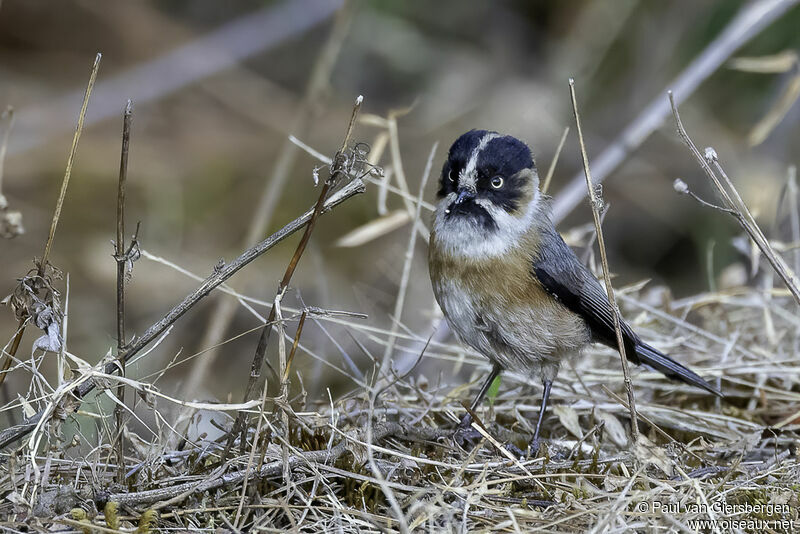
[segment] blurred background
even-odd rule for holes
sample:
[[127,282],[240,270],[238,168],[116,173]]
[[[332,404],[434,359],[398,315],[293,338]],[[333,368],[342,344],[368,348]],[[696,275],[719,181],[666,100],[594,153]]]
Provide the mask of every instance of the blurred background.
[[[15,108],[1,185],[9,209],[21,212],[24,234],[0,242],[0,295],[6,295],[42,254],[86,83],[97,51],[103,56],[50,260],[70,278],[59,283],[69,307],[68,350],[92,364],[116,345],[114,240],[122,112],[129,97],[134,101],[127,202],[127,237],[141,220],[141,248],[201,277],[310,207],[318,195],[311,173],[320,162],[288,141],[290,134],[329,157],[338,149],[356,95],[364,95],[363,119],[354,136],[382,153],[377,164],[391,169],[390,184],[400,186],[385,123],[373,117],[396,117],[396,138],[409,191],[416,197],[431,147],[439,143],[424,199],[432,203],[447,148],[458,135],[472,128],[496,129],[527,140],[544,176],[567,125],[570,129],[548,192],[556,198],[582,177],[567,80],[574,76],[590,160],[618,142],[619,135],[654,101],[667,102],[666,89],[752,4],[745,2],[662,2],[589,0],[560,2],[450,0],[421,2],[307,0],[220,2],[214,1],[128,2],[4,0],[0,6],[0,106]],[[745,257],[731,243],[740,231],[734,220],[674,192],[673,179],[680,177],[701,197],[714,201],[714,193],[668,119],[641,135],[621,164],[610,169],[602,191],[609,210],[604,224],[611,267],[618,287],[649,279],[680,297],[708,290],[710,285],[749,283]],[[776,19],[730,50],[729,57],[777,56],[743,70],[727,62],[696,79],[698,87],[680,94],[682,118],[698,146],[712,145],[769,237],[790,242],[788,229],[775,222],[790,166],[800,152],[797,50],[800,46],[800,11],[793,2],[761,2]],[[411,231],[408,221],[357,247],[337,247],[337,240],[380,216],[409,207],[392,192],[382,205],[377,186],[325,216],[315,232],[284,303],[367,313],[366,326],[390,329]],[[215,293],[189,312],[154,352],[130,371],[144,377],[175,359],[194,358],[169,370],[158,386],[183,398],[240,400],[257,338],[258,319],[229,296]],[[128,333],[141,333],[198,284],[167,265],[144,258],[136,263],[127,291]],[[306,325],[302,343],[318,357],[347,369],[344,352],[363,373],[373,365],[354,339],[380,361],[385,344],[367,332],[351,336],[339,325],[312,321]],[[440,320],[428,280],[425,242],[417,240],[399,330],[426,340]],[[298,239],[295,235],[239,273],[228,285],[245,295],[270,302]],[[326,387],[342,394],[354,387],[348,379],[301,352],[295,364],[312,399],[327,402]],[[563,233],[591,222],[590,207],[583,198],[558,225]],[[439,361],[419,373],[454,385],[464,381]],[[17,327],[12,311],[1,308],[0,331],[4,345]],[[9,399],[28,389],[29,377],[20,372],[7,380]],[[41,332],[29,329],[17,357],[30,358],[31,343]],[[400,351],[397,368],[404,372],[416,356]]]

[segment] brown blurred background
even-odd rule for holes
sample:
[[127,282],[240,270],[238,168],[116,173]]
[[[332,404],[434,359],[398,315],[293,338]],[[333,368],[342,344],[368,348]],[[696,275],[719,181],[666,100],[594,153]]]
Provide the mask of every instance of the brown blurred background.
[[[263,217],[271,233],[313,204],[316,194],[311,174],[318,161],[286,144],[290,133],[329,156],[338,148],[355,96],[365,95],[364,113],[386,116],[391,110],[412,108],[398,120],[400,147],[410,190],[416,193],[431,144],[440,143],[434,166],[435,175],[453,138],[471,128],[497,129],[529,141],[544,174],[566,125],[572,127],[550,188],[554,197],[581,169],[566,79],[575,77],[590,158],[609,146],[623,128],[685,68],[734,18],[746,2],[526,1],[351,2],[345,10],[335,0],[298,0],[291,2],[144,1],[131,2],[4,0],[0,6],[0,106],[13,105],[17,116],[8,147],[2,190],[12,208],[22,212],[25,234],[0,243],[0,294],[7,295],[42,253],[88,74],[97,51],[103,58],[50,261],[70,276],[68,350],[93,364],[115,344],[115,263],[111,260],[122,112],[127,98],[135,100],[130,157],[127,235],[140,220],[142,248],[205,277],[221,257],[229,261],[242,250],[254,217]],[[676,134],[670,118],[612,173],[602,189],[610,210],[604,222],[611,266],[620,285],[651,278],[680,296],[708,290],[708,248],[713,241],[713,273],[742,260],[730,242],[738,232],[735,222],[674,192],[671,182],[680,176],[700,195],[713,201],[713,192]],[[771,237],[787,239],[783,228],[771,228],[788,168],[800,150],[796,104],[761,145],[750,146],[747,135],[779,99],[797,72],[756,74],[721,67],[681,107],[684,122],[700,147],[713,143],[728,170]],[[375,186],[323,219],[300,266],[285,303],[297,306],[299,293],[307,305],[369,313],[368,325],[389,327],[410,229],[407,225],[358,248],[335,248],[334,240],[378,216]],[[185,391],[190,370],[204,355],[172,370],[160,386],[185,398],[240,399],[257,337],[254,332],[224,345],[196,391]],[[141,333],[197,284],[164,265],[141,259],[128,286],[128,332]],[[131,373],[141,376],[162,367],[180,350],[182,359],[205,348],[209,320],[223,295],[213,295],[181,319],[165,342]],[[417,245],[402,323],[424,339],[437,319],[428,279],[424,243]],[[234,277],[230,285],[246,295],[271,301],[296,239],[284,243]],[[800,49],[800,9],[793,7],[735,54],[756,56]],[[311,396],[325,400],[325,386],[353,386],[301,354],[297,362]],[[342,356],[317,324],[307,324],[303,342],[342,367]],[[364,372],[372,366],[340,326],[324,326]],[[239,306],[222,340],[258,326],[258,319]],[[591,221],[585,201],[559,225],[562,231]],[[17,325],[10,310],[0,309],[0,333],[5,344]],[[381,129],[360,124],[354,137],[371,143]],[[30,329],[17,356],[27,358],[38,331]],[[27,390],[28,376],[11,376],[11,392]],[[379,359],[384,348],[362,335],[361,340]],[[399,197],[389,195],[389,210],[404,207]],[[426,201],[435,198],[434,174],[425,193]],[[270,192],[266,213],[259,201],[266,186]],[[444,381],[460,380],[445,372]],[[388,148],[381,163],[390,164]]]

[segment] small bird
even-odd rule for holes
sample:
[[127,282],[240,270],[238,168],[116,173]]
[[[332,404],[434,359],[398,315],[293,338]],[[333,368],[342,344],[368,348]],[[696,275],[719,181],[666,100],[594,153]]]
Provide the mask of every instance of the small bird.
[[[543,395],[531,449],[534,454],[538,451],[539,435],[552,385],[563,359],[577,356],[585,345],[595,341],[618,349],[612,310],[605,290],[555,230],[548,198],[539,191],[539,177],[529,146],[514,137],[484,130],[471,130],[458,138],[451,147],[442,170],[429,247],[429,271],[435,296],[451,329],[461,341],[491,360],[494,366],[470,407],[475,412],[493,381],[503,370],[508,369],[543,381]],[[692,371],[643,341],[620,316],[619,321],[628,361],[651,367],[668,377],[722,396],[720,392]],[[469,430],[472,421],[469,412],[458,427],[463,431]]]

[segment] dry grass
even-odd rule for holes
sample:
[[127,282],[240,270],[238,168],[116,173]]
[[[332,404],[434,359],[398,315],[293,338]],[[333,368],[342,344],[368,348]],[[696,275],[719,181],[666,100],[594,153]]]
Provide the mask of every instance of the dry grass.
[[[528,443],[538,405],[538,389],[507,374],[497,395],[478,412],[485,439],[473,450],[459,449],[450,438],[472,389],[487,371],[488,362],[458,345],[411,331],[403,322],[405,282],[399,288],[393,326],[384,329],[354,314],[314,308],[295,309],[235,292],[217,284],[263,322],[265,311],[274,306],[282,377],[291,378],[288,394],[272,397],[263,388],[260,398],[239,404],[195,402],[190,392],[178,395],[161,392],[156,381],[169,367],[190,363],[198,355],[175,355],[166,368],[150,376],[121,378],[109,373],[108,360],[94,366],[64,349],[64,363],[78,377],[72,381],[54,380],[38,371],[43,357],[13,358],[14,380],[29,380],[28,396],[6,403],[3,412],[43,413],[32,431],[2,454],[0,527],[9,531],[66,529],[81,532],[217,531],[508,531],[727,530],[781,531],[798,522],[800,464],[796,461],[800,412],[799,320],[789,291],[770,287],[736,287],[675,301],[664,288],[641,285],[616,289],[623,313],[646,340],[720,382],[727,399],[722,401],[639,368],[632,371],[641,436],[634,446],[628,442],[629,411],[622,398],[625,388],[615,352],[594,346],[572,366],[565,366],[553,388],[553,407],[545,421],[546,452],[539,458],[518,458],[509,452]],[[317,353],[304,344],[298,322],[308,317],[329,324],[342,339],[353,339],[373,365],[359,370],[347,353]],[[364,174],[364,179],[401,196],[409,217],[407,262],[426,230],[421,214],[431,207],[409,192],[397,150],[392,150],[391,170],[398,184]],[[352,381],[352,392],[339,398],[310,396],[290,362],[311,357]],[[100,401],[115,397],[119,383],[136,391],[136,406],[122,408],[126,412],[125,484],[118,484],[112,420]],[[252,420],[245,438],[224,455],[226,435],[236,414],[245,410]],[[395,121],[366,116],[363,120],[384,126],[373,146],[397,146]],[[211,413],[222,433],[218,438],[189,432]],[[70,393],[92,380],[100,393],[78,400]],[[459,385],[453,376],[463,365],[473,368],[473,383]],[[189,275],[177,265],[143,251],[144,259],[159,261]],[[797,244],[774,243],[773,250],[792,250]],[[755,255],[749,261],[760,270],[769,266]],[[439,367],[454,371],[437,375],[420,371]],[[372,225],[370,238],[381,236],[380,225]]]
[[[688,388],[667,382],[654,373],[634,371],[639,413],[648,421],[639,427],[651,445],[630,450],[626,433],[628,410],[616,400],[624,390],[613,352],[591,349],[574,369],[564,369],[554,388],[555,406],[547,418],[547,452],[544,457],[511,461],[495,444],[509,442],[521,447],[529,438],[538,400],[536,390],[513,378],[506,378],[494,403],[479,414],[491,437],[472,451],[457,449],[450,438],[469,392],[446,378],[441,384],[423,376],[371,378],[365,387],[331,403],[296,396],[283,406],[269,405],[261,418],[269,442],[247,487],[239,527],[246,530],[363,531],[397,530],[398,524],[387,499],[395,499],[410,529],[522,531],[532,529],[573,531],[639,529],[657,525],[696,530],[693,519],[797,520],[800,468],[796,455],[798,421],[797,321],[790,298],[782,291],[758,292],[744,288],[649,306],[638,288],[622,290],[623,309],[648,339],[711,376],[719,376],[730,402],[722,402]],[[31,527],[42,530],[71,516],[72,508],[85,508],[92,524],[106,527],[105,502],[116,502],[123,530],[136,525],[140,514],[153,508],[160,512],[160,528],[213,531],[215,527],[233,528],[249,454],[218,463],[223,444],[205,439],[171,448],[169,434],[129,436],[127,488],[114,484],[115,466],[105,463],[112,449],[105,439],[84,456],[58,440],[60,421],[56,418],[38,434],[43,446],[33,450],[26,444],[4,457],[2,514],[5,528]],[[396,350],[426,341],[412,335],[379,330],[367,322],[327,315],[358,339],[387,340],[396,335]],[[190,409],[230,410],[233,406],[203,405],[167,398],[145,382],[128,381],[156,412],[167,402],[182,403]],[[459,345],[431,342],[423,358],[456,361],[463,350]],[[759,506],[759,512],[735,513],[720,503]],[[479,370],[485,365],[476,355],[467,355],[465,362]],[[381,479],[369,466],[371,455]],[[280,420],[288,413],[288,429]]]

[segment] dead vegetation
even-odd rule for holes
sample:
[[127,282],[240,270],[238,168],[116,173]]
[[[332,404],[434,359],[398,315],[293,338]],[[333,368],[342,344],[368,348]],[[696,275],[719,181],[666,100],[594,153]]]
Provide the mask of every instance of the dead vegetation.
[[[791,300],[783,289],[760,292],[739,288],[675,302],[645,294],[639,287],[620,291],[624,311],[649,338],[685,361],[722,380],[729,402],[721,402],[637,368],[634,378],[642,438],[636,447],[628,445],[627,410],[619,401],[624,389],[614,353],[593,350],[573,369],[565,369],[553,389],[557,404],[546,420],[549,439],[544,457],[518,460],[501,447],[509,442],[522,448],[531,435],[530,422],[537,411],[537,393],[529,385],[508,376],[492,403],[479,413],[488,438],[472,452],[456,448],[450,436],[463,410],[458,402],[469,398],[468,388],[416,375],[377,377],[377,364],[352,394],[328,403],[305,397],[296,386],[287,402],[267,398],[264,406],[248,404],[261,423],[248,432],[248,452],[221,462],[224,441],[201,439],[170,448],[169,421],[150,435],[127,434],[126,483],[119,486],[110,443],[105,438],[86,454],[73,454],[89,443],[88,435],[66,444],[61,440],[64,416],[78,407],[66,396],[49,423],[4,456],[5,528],[38,527],[59,523],[79,529],[72,509],[86,510],[84,523],[111,529],[109,506],[116,510],[121,531],[135,528],[144,512],[158,511],[160,528],[210,532],[217,527],[240,530],[375,531],[399,529],[389,499],[395,500],[409,529],[439,530],[615,530],[668,524],[693,530],[692,519],[709,519],[698,502],[717,512],[717,519],[797,520],[800,468],[796,456],[798,422],[797,321]],[[239,407],[189,402],[165,396],[150,384],[129,379],[124,382],[138,393],[140,408],[158,412],[165,403],[178,403],[194,414],[202,409],[229,413]],[[455,345],[431,341],[423,356],[483,367],[486,363]],[[388,341],[391,332],[372,328],[364,320],[321,315],[359,338]],[[396,333],[398,351],[427,341],[409,333]],[[721,503],[760,506],[761,513],[727,513]],[[111,385],[119,380],[86,368],[83,374]],[[258,429],[265,446],[252,456]],[[287,328],[298,315],[284,310]]]
[[[740,246],[756,285],[735,284],[675,301],[667,288],[645,283],[616,288],[616,304],[645,339],[717,382],[727,397],[722,401],[637,367],[630,371],[637,402],[631,407],[616,353],[596,346],[562,371],[553,387],[553,408],[547,416],[544,455],[532,459],[513,454],[531,439],[540,393],[519,377],[507,374],[477,415],[483,441],[473,450],[460,449],[451,438],[468,398],[490,364],[444,336],[412,331],[403,320],[412,259],[427,236],[425,188],[436,153],[433,146],[417,195],[411,192],[403,169],[397,133],[398,112],[385,118],[361,113],[358,124],[379,129],[369,146],[351,141],[352,122],[338,152],[329,158],[296,139],[291,141],[321,161],[312,176],[323,181],[317,205],[231,262],[216,265],[205,279],[182,268],[176,260],[141,250],[142,260],[161,263],[201,284],[144,332],[120,344],[96,365],[68,351],[68,279],[45,260],[24,276],[9,302],[21,327],[2,349],[7,375],[30,384],[27,395],[6,402],[3,413],[24,414],[24,421],[1,432],[0,527],[8,531],[119,532],[314,531],[362,532],[427,531],[503,531],[744,530],[785,531],[800,524],[800,464],[797,459],[800,424],[800,323],[796,305],[797,229],[790,241],[768,240],[737,195],[714,207],[734,215],[757,246]],[[364,190],[366,183],[379,190],[376,220],[341,238],[343,246],[356,246],[404,226],[409,238],[391,326],[384,329],[356,311],[287,306],[282,300],[316,219]],[[192,366],[202,354],[175,354],[158,372],[143,376],[118,376],[125,364],[154,356],[180,316],[213,291],[222,292],[257,318],[264,335],[277,337],[275,350],[259,347],[247,393],[241,403],[197,401],[190,392],[165,392],[156,383],[167,370],[180,365]],[[234,291],[224,283],[245,265],[300,229],[306,231],[276,295],[266,300]],[[351,393],[339,397],[310,395],[292,363],[304,357],[351,381]],[[351,339],[371,364],[364,369],[344,350],[320,353],[304,343],[303,334],[310,321],[329,327],[341,339]],[[785,210],[781,201],[775,216],[797,227],[798,197],[794,175],[789,172]],[[583,249],[596,272],[594,226],[568,233],[570,244]],[[31,357],[17,354],[24,328],[44,330]],[[116,254],[123,284],[134,258],[120,234]],[[423,362],[442,362],[453,374],[418,373]],[[46,376],[39,370],[44,357],[58,357],[58,376]],[[472,369],[472,382],[458,386],[453,377],[464,368]],[[716,157],[706,156],[704,170],[723,173]],[[402,207],[391,212],[385,199],[394,194]],[[266,383],[259,382],[260,359],[267,359]],[[390,162],[384,172],[376,166],[387,148]],[[219,432],[192,432],[202,424]],[[773,287],[773,266],[783,282]],[[633,436],[630,431],[632,413],[638,418]],[[102,407],[110,399],[117,416]]]
[[[797,359],[800,327],[791,293],[780,287],[736,287],[675,301],[666,289],[642,284],[617,290],[623,312],[648,340],[721,383],[728,400],[721,401],[641,369],[632,370],[641,437],[631,445],[623,379],[614,352],[596,347],[561,374],[553,389],[556,404],[546,420],[548,442],[543,457],[522,459],[508,452],[526,445],[537,408],[536,389],[508,374],[489,404],[478,414],[485,439],[472,451],[457,448],[450,438],[474,383],[454,387],[448,376],[428,377],[413,372],[422,358],[475,367],[476,382],[488,363],[456,344],[423,337],[398,324],[382,330],[356,314],[312,308],[292,309],[281,305],[282,290],[272,303],[237,294],[236,298],[256,311],[274,307],[283,391],[239,404],[202,403],[160,392],[155,377],[117,377],[114,358],[95,366],[66,351],[64,364],[77,378],[53,383],[37,371],[40,355],[31,360],[13,358],[12,373],[31,376],[30,395],[5,405],[4,411],[24,411],[28,422],[0,434],[8,449],[3,455],[4,529],[71,529],[84,532],[148,532],[157,526],[162,530],[303,531],[488,530],[615,530],[664,525],[677,529],[699,530],[695,520],[718,519],[720,531],[728,521],[772,521],[797,521],[798,495],[797,431],[800,426]],[[302,325],[308,316],[327,322],[358,342],[374,365],[360,374],[326,354],[315,354],[302,343]],[[331,370],[350,377],[355,389],[340,399],[310,398],[290,368],[293,358],[323,358]],[[201,288],[140,337],[120,348],[122,359],[147,356],[141,349],[165,335],[182,310],[215,288],[232,293],[222,285],[234,263],[218,267]],[[101,396],[113,396],[119,384],[135,391],[135,407],[125,407],[125,463],[117,462],[110,415],[86,408]],[[245,434],[227,432],[216,438],[188,438],[187,428],[209,414],[223,416],[222,430],[230,430],[236,411],[252,418]],[[15,309],[35,309],[44,294],[36,276],[24,279],[14,299]],[[339,164],[349,174],[337,196],[363,178],[390,187],[375,169]],[[413,197],[400,187],[413,212],[412,236],[424,231],[421,196]],[[157,428],[134,432],[129,425],[143,409],[156,413]],[[74,415],[100,418],[97,432],[69,424]],[[753,247],[750,262],[769,284],[768,265]],[[392,354],[414,354],[413,363],[397,370]],[[182,409],[177,421],[159,416],[170,403]],[[389,360],[369,352],[366,341],[384,347]],[[368,159],[344,146],[336,158]],[[296,231],[315,214],[312,210],[290,226]],[[237,441],[226,458],[226,435]],[[796,244],[774,243],[776,250],[791,250]],[[594,241],[590,232],[582,232],[582,246]],[[371,233],[380,235],[380,223],[372,223]],[[122,484],[116,477],[121,465],[125,470]],[[144,258],[165,262],[144,251]]]

